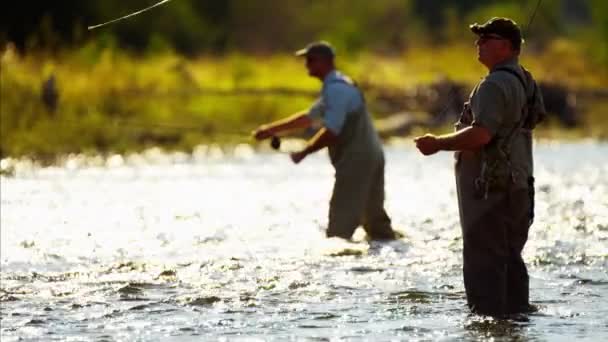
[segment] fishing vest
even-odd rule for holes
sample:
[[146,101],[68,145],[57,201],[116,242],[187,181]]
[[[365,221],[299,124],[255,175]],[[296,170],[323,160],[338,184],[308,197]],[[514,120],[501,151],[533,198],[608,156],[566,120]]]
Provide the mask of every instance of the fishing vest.
[[[480,150],[481,168],[479,175],[475,180],[475,194],[481,198],[487,198],[490,192],[505,192],[515,183],[515,176],[512,161],[512,145],[517,135],[522,134],[529,142],[526,152],[532,163],[532,131],[542,119],[542,113],[535,111],[535,104],[538,93],[538,87],[531,75],[525,68],[521,67],[524,77],[514,70],[507,67],[502,67],[491,71],[491,73],[500,72],[505,72],[515,77],[523,88],[526,98],[519,118],[505,136],[496,136]],[[457,127],[471,126],[473,117],[470,104],[466,102]],[[529,187],[533,187],[533,176],[529,174],[527,181]]]
[[345,167],[362,162],[368,163],[377,160],[383,153],[380,139],[373,125],[372,119],[367,110],[365,98],[362,92],[355,82],[346,80],[342,78],[336,78],[326,84],[341,83],[346,84],[356,88],[362,100],[362,104],[360,108],[352,112],[347,113],[343,128],[338,136],[337,142],[328,147],[330,159],[332,164],[335,168]]

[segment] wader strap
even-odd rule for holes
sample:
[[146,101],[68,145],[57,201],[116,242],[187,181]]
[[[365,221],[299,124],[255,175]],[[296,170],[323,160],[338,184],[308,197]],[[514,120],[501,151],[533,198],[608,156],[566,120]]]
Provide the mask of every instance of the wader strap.
[[521,118],[505,138],[501,147],[505,148],[510,147],[512,139],[517,131],[523,127],[528,117],[528,114],[530,109],[530,105],[534,100],[536,96],[536,85],[534,88],[534,93],[531,98],[527,96],[528,90],[526,83],[519,73],[509,68],[503,67],[495,70],[492,72],[502,71],[506,72],[512,75],[517,78],[522,86],[527,99],[525,104],[521,111]]

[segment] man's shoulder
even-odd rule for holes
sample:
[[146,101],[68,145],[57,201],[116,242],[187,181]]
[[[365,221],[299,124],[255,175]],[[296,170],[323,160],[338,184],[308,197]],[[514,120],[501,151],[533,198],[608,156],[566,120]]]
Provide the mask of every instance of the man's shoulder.
[[492,83],[499,84],[512,81],[514,79],[514,75],[512,75],[510,71],[507,71],[503,69],[499,69],[501,70],[496,70],[492,72],[485,77],[483,81],[489,82]]
[[498,77],[492,73],[481,79],[477,85],[474,92],[475,95],[479,95],[481,93],[491,93],[497,90],[503,91],[505,89],[506,79],[501,76]]
[[346,85],[354,85],[355,83],[352,79],[352,78],[338,70],[334,70],[328,77],[325,81],[324,83],[327,85],[341,84]]
[[504,93],[509,93],[514,88],[520,87],[521,82],[518,78],[514,73],[519,73],[513,68],[509,68],[509,71],[503,69],[495,70],[483,78],[477,86],[477,90],[483,92],[491,92],[497,89]]
[[338,76],[331,79],[332,80],[328,80],[324,86],[324,89],[326,92],[347,94],[356,93],[356,87],[353,81],[349,77],[342,75]]
[[515,84],[519,85],[521,83],[520,78],[523,80],[525,76],[519,66],[505,66],[492,71],[490,74],[488,74],[484,80],[486,80],[499,86],[503,87],[507,85],[511,85]]

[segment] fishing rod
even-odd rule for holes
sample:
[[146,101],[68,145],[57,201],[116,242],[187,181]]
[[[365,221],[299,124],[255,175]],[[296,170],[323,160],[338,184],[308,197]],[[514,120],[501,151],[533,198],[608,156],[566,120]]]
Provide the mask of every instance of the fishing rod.
[[534,20],[539,9],[542,3],[542,0],[538,0],[535,8],[532,14],[528,23],[524,29],[523,32],[523,36],[525,37],[528,33],[531,25]]
[[[112,126],[118,126],[121,128],[129,130],[135,129],[144,130],[154,130],[156,129],[172,131],[180,131],[203,132],[204,130],[200,125],[194,124],[178,124],[162,122],[151,123],[147,122],[123,119],[118,119],[114,118],[111,122],[107,123]],[[236,131],[213,133],[214,136],[227,137],[234,137],[243,138],[252,136],[252,132],[244,130],[240,130]],[[280,151],[281,145],[281,139],[277,136],[272,136],[270,140],[269,144],[273,150]],[[54,123],[58,125],[65,125],[81,127],[83,123],[73,120],[64,120],[66,119]]]
[[[145,123],[136,121],[128,120],[122,120],[118,121],[115,121],[114,124],[120,124],[124,126],[131,127],[146,129],[152,128],[156,128],[174,130],[180,130],[200,132],[202,130],[200,126],[194,125],[171,124],[167,123]],[[228,132],[223,132],[218,135],[225,136],[235,136],[242,137],[247,136],[251,137],[251,132],[239,130],[240,131]],[[270,145],[273,150],[279,151],[281,146],[281,140],[279,136],[273,135],[270,140]]]
[[93,30],[99,28],[118,22],[138,15],[148,11],[154,8],[165,4],[171,1],[172,0],[163,0],[159,2],[143,9],[137,11],[126,15],[100,24],[89,26],[88,25],[88,30]]

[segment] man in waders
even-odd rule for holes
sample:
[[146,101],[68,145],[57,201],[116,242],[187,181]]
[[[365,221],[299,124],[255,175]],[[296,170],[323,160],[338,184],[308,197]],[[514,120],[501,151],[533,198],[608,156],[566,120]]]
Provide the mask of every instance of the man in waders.
[[323,82],[320,98],[309,109],[282,120],[259,127],[254,133],[254,137],[259,140],[270,138],[281,131],[311,127],[315,121],[320,122],[322,127],[301,152],[291,153],[291,159],[297,164],[310,154],[327,147],[331,162],[335,169],[335,182],[330,203],[328,227],[326,233],[328,237],[340,237],[349,240],[358,226],[362,224],[370,240],[388,240],[396,238],[391,225],[391,221],[384,208],[384,171],[385,161],[381,142],[367,110],[363,94],[350,78],[336,70],[334,61],[335,55],[334,50],[327,42],[315,42],[296,52],[296,56],[305,57],[307,68],[310,76],[317,78]]
[[438,136],[427,134],[415,139],[417,147],[425,156],[441,151],[455,151],[456,164],[455,169],[458,199],[463,237],[463,260],[464,282],[468,304],[472,311],[479,314],[498,316],[526,312],[532,309],[529,303],[529,280],[526,266],[521,256],[534,215],[534,189],[532,143],[532,131],[545,113],[541,94],[531,74],[520,65],[518,60],[522,40],[521,31],[514,21],[504,18],[493,18],[483,25],[475,24],[469,27],[478,37],[476,41],[479,61],[488,68],[489,72],[473,90],[453,134]]

